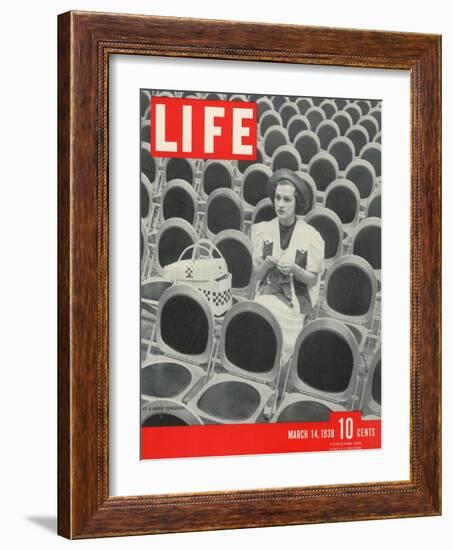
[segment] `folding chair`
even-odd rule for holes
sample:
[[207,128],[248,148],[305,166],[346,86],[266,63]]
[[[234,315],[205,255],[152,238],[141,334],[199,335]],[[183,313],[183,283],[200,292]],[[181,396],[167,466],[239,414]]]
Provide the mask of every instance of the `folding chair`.
[[358,156],[363,148],[369,141],[369,135],[366,129],[362,126],[358,125],[354,125],[349,128],[346,133],[345,136],[351,140],[354,145],[355,151],[355,155]]
[[377,293],[377,280],[373,269],[368,262],[359,256],[351,255],[343,255],[334,261],[327,270],[325,278],[325,292],[320,304],[318,312],[346,323],[352,332],[361,351],[365,349],[368,334],[373,328],[375,317],[375,309]]
[[353,124],[353,120],[349,113],[344,111],[339,111],[335,113],[332,119],[338,126],[340,130],[340,135],[345,135],[349,129]]
[[331,120],[325,120],[320,123],[317,128],[316,132],[320,140],[321,149],[327,150],[329,145],[333,139],[338,138],[340,134],[340,131],[337,124]]
[[362,159],[354,159],[348,166],[345,172],[345,179],[349,180],[357,186],[361,199],[367,199],[371,194],[374,189],[376,181],[376,176],[374,168],[370,162]]
[[325,254],[324,258],[326,267],[337,258],[342,253],[343,239],[343,227],[340,219],[337,214],[328,208],[320,207],[316,207],[307,214],[304,221],[316,229],[324,240],[325,246]]
[[[351,410],[353,405],[357,402],[356,390],[360,372],[360,359],[359,350],[353,334],[346,325],[336,319],[320,318],[306,324],[297,338],[288,373],[288,381],[285,389],[289,390],[290,396],[283,400],[276,417],[281,419],[284,410],[287,414],[295,411],[288,410],[288,405],[294,407],[294,403],[305,403],[305,413],[329,414],[332,410]],[[320,410],[319,405],[323,405],[330,410]],[[304,409],[303,405],[298,405],[299,413]],[[307,410],[307,401],[314,404]],[[293,392],[300,392],[298,396]]]
[[221,188],[214,191],[209,195],[206,206],[206,211],[204,217],[204,233],[207,238],[211,239],[220,232],[229,229],[235,229],[242,232],[244,228],[244,209],[241,201],[238,195],[230,189]]
[[321,152],[312,157],[309,163],[308,172],[312,177],[316,184],[318,197],[322,199],[325,191],[329,184],[337,178],[339,169],[336,159],[330,154],[322,150]]
[[358,120],[363,116],[363,114],[360,108],[357,104],[353,103],[350,103],[344,107],[344,111],[348,113],[351,117],[353,124],[357,124]]
[[272,175],[271,169],[262,164],[253,164],[246,169],[243,176],[241,191],[241,195],[244,202],[245,209],[250,213],[257,204],[263,199],[268,197],[267,190],[267,186],[269,179]]
[[278,126],[273,126],[268,128],[264,135],[263,140],[265,154],[267,155],[268,159],[270,159],[277,148],[281,146],[289,143],[289,138],[286,129],[282,128]]
[[274,205],[273,205],[271,200],[267,197],[262,199],[255,207],[254,212],[253,210],[251,221],[251,225],[265,221],[269,221],[275,218],[276,216]]
[[189,224],[194,225],[196,221],[198,208],[197,203],[197,196],[192,186],[185,180],[180,179],[169,181],[162,191],[160,212],[162,221],[178,217],[186,220]]
[[143,399],[149,402],[156,398],[172,399],[179,402],[206,374],[212,358],[214,343],[214,320],[212,312],[206,298],[197,290],[185,285],[176,285],[167,289],[162,295],[159,302],[155,327],[155,335],[150,342],[146,359],[142,365],[140,376],[141,394]]
[[337,179],[329,185],[326,191],[324,199],[324,206],[337,214],[342,224],[344,230],[348,232],[357,224],[360,210],[360,196],[356,186],[348,180],[342,179]]
[[381,191],[376,189],[370,197],[368,203],[366,211],[366,217],[372,217],[381,218]]
[[364,146],[360,153],[360,158],[369,161],[373,166],[375,170],[376,177],[381,177],[381,144],[372,142]]
[[320,106],[321,108],[324,112],[326,116],[326,119],[331,119],[333,115],[337,112],[338,108],[334,101],[330,99],[326,99],[321,102]]
[[306,111],[305,115],[309,121],[311,129],[316,132],[317,128],[322,121],[326,120],[326,115],[322,108],[318,107],[312,107]]
[[316,154],[320,152],[320,141],[317,135],[313,131],[309,130],[303,130],[295,137],[294,142],[294,146],[298,152],[301,159],[303,169],[307,170],[309,164],[311,160]]
[[351,163],[355,156],[355,150],[353,142],[347,137],[341,136],[335,138],[330,142],[327,150],[337,161],[340,173],[344,172],[349,164]]
[[271,110],[266,110],[263,114],[260,119],[258,124],[259,130],[259,134],[262,138],[268,129],[274,126],[282,126],[283,124],[282,119],[279,113],[275,111]]
[[232,276],[232,292],[234,297],[244,298],[249,300],[253,298],[255,284],[253,266],[253,249],[250,239],[243,232],[233,229],[227,229],[214,236],[213,243],[221,252],[226,262],[228,269]]
[[195,243],[198,238],[195,229],[186,220],[179,218],[172,218],[165,221],[160,227],[156,236],[156,242],[154,252],[153,265],[158,275],[163,275],[163,271],[165,266],[178,260],[181,253],[189,246]]
[[272,157],[272,161],[271,166],[272,172],[282,168],[286,168],[291,170],[296,171],[300,170],[302,162],[299,153],[295,147],[291,145],[282,145],[275,150]]
[[217,160],[208,160],[205,164],[202,176],[200,194],[205,201],[209,195],[214,191],[220,188],[224,188],[233,189],[234,183],[234,174],[232,165],[229,161]]
[[265,420],[271,413],[276,401],[278,384],[281,367],[282,334],[280,326],[271,311],[260,304],[253,302],[243,302],[233,306],[227,313],[223,322],[220,343],[220,368],[209,377],[209,381],[193,398],[188,405],[205,423],[253,423]]
[[358,121],[358,125],[363,126],[367,131],[369,136],[369,140],[372,141],[377,132],[381,129],[380,128],[377,121],[376,120],[373,116],[365,115]]
[[289,139],[293,144],[296,137],[301,131],[306,130],[310,130],[310,123],[306,117],[302,115],[298,114],[291,117],[288,122],[287,128]]
[[301,115],[305,115],[308,109],[309,109],[314,106],[313,102],[311,98],[302,97],[295,100],[295,103],[297,106]]
[[286,101],[288,102],[283,103],[279,109],[279,113],[281,117],[284,126],[287,127],[288,125],[289,120],[294,116],[299,114],[299,112],[298,108],[296,104],[290,101]]

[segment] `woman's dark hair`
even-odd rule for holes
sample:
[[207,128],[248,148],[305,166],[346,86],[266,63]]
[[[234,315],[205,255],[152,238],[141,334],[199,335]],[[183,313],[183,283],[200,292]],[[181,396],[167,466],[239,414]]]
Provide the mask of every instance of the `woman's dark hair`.
[[305,215],[308,207],[308,200],[304,200],[305,198],[293,182],[289,179],[281,179],[274,185],[270,191],[269,196],[275,209],[275,194],[277,185],[284,185],[289,184],[294,188],[295,192],[295,200],[296,204],[295,211],[296,215]]

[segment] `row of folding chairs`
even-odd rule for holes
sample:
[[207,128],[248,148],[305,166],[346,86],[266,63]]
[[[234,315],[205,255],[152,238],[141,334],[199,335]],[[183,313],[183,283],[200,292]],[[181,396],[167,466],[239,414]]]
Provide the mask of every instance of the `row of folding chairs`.
[[[335,122],[328,120],[321,123],[315,131],[303,121],[300,115],[286,128],[275,123],[269,126],[259,138],[257,143],[256,158],[252,161],[237,161],[238,170],[242,174],[251,164],[258,163],[266,165],[274,171],[279,168],[285,168],[308,171],[311,159],[322,152],[329,154],[335,162],[337,171],[344,172],[353,160],[362,159],[371,163],[374,169],[376,177],[381,177],[381,144],[380,132],[374,133],[371,139],[365,126],[359,124],[350,126],[343,134]],[[149,143],[151,138],[149,121],[142,122],[141,138],[149,153]]]
[[[254,164],[248,167],[243,174],[237,176],[231,163],[213,160],[205,163],[202,172],[197,172],[196,166],[188,159],[173,159],[166,161],[159,185],[156,171],[150,170],[146,165],[142,166],[141,184],[142,194],[141,206],[143,219],[155,229],[158,222],[156,215],[159,210],[161,221],[176,216],[193,221],[198,211],[203,211],[213,195],[218,202],[220,196],[232,203],[229,210],[233,212],[237,203],[237,208],[244,210],[245,217],[249,220],[253,218],[259,204],[267,198],[267,183],[272,174],[271,169],[261,164]],[[307,172],[297,172],[307,185],[309,193],[308,211],[319,205],[323,205],[334,211],[340,218],[342,223],[350,225],[369,215],[380,216],[380,191],[381,183],[369,161],[359,159],[353,160],[341,177],[334,159],[321,152],[312,159]],[[237,201],[231,192],[236,192]]]
[[[228,312],[223,320],[220,337],[216,338],[214,319],[208,303],[201,293],[184,285],[176,285],[165,290],[159,301],[157,319],[150,340],[145,343],[147,351],[141,372],[141,390],[143,403],[148,404],[164,399],[178,402],[202,423],[277,421],[327,420],[316,413],[321,408],[328,417],[329,411],[359,409],[366,414],[380,415],[380,351],[377,347],[369,361],[364,361],[354,334],[343,321],[332,318],[320,318],[305,324],[297,338],[291,358],[285,364],[282,354],[282,337],[281,328],[272,313],[262,305],[249,301],[235,304]],[[149,415],[143,419],[145,425],[151,426],[165,419],[158,418],[148,422]]]
[[260,118],[268,111],[275,111],[287,120],[295,114],[305,115],[310,109],[319,108],[323,113],[319,115],[324,119],[331,119],[337,112],[344,111],[355,121],[362,116],[374,113],[380,109],[381,102],[377,100],[333,98],[314,97],[272,96],[237,94],[227,94],[212,92],[180,92],[141,90],[141,115],[144,119],[149,118],[151,96],[164,97],[173,97],[203,99],[238,101],[256,101],[258,108],[258,117]]

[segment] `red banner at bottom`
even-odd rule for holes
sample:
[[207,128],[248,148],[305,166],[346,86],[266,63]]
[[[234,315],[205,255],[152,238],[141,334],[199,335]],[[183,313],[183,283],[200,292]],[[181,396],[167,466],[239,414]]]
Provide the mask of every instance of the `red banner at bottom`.
[[195,457],[302,452],[372,449],[381,448],[381,420],[363,420],[360,412],[332,412],[328,422],[309,422],[258,424],[234,424],[160,427],[141,427],[141,459]]

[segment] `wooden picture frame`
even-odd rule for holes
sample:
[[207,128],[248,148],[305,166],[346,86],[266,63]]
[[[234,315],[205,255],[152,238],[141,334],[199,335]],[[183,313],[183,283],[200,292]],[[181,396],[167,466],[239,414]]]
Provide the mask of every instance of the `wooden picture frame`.
[[[58,210],[59,301],[58,386],[58,533],[69,538],[81,538],[252,527],[436,515],[441,514],[441,214],[441,38],[435,35],[339,29],[80,12],[70,12],[58,16],[58,60]],[[109,496],[109,291],[108,120],[109,58],[110,54],[204,58],[410,70],[411,119],[410,402],[410,480],[344,485],[126,497]]]

